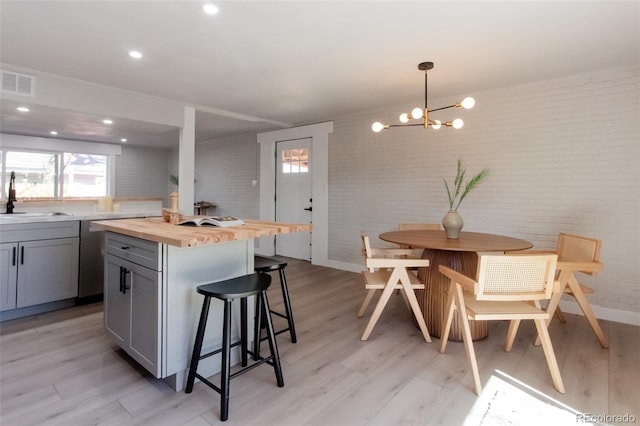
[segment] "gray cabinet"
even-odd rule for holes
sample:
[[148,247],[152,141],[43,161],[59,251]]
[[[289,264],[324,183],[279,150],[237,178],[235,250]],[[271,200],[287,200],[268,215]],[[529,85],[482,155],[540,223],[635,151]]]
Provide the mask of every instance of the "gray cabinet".
[[107,233],[105,244],[105,253],[104,326],[106,334],[135,360],[157,377],[161,377],[161,347],[160,343],[161,333],[161,320],[160,316],[162,279],[158,244],[122,235]]
[[0,245],[0,265],[2,266],[0,269],[0,311],[15,309],[16,305],[17,273],[17,263],[18,243],[4,243]]
[[77,294],[78,261],[79,245],[78,237],[70,238],[21,242],[19,246],[19,263],[17,287],[17,298],[16,303],[18,308],[71,298],[75,298]]
[[[163,378],[174,390],[182,390],[184,386],[203,297],[195,291],[198,285],[253,273],[254,239],[229,241],[224,243],[180,247],[158,243],[113,232],[105,232],[105,262],[104,325],[105,334],[128,353],[132,358],[158,378]],[[204,341],[205,347],[212,348],[221,346],[222,334],[220,327],[210,326]],[[212,357],[199,363],[199,371],[206,377],[219,373],[220,361]],[[208,321],[215,323],[222,317],[221,305],[213,303]],[[233,363],[240,362],[240,348],[235,348],[231,355]],[[254,316],[253,305],[248,305],[248,317]],[[232,332],[235,339],[239,334],[239,327],[234,327]],[[253,339],[253,330],[249,330],[249,339]],[[239,309],[239,301],[234,301],[235,306]]]
[[79,245],[78,222],[56,222],[45,224],[24,224],[3,226],[0,250],[1,269],[0,276],[0,311],[23,308],[77,297]]

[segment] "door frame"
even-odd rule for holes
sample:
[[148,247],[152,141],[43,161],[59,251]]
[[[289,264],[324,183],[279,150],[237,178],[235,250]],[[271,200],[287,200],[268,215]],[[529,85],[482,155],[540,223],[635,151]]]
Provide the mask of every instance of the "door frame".
[[[328,150],[329,134],[333,132],[333,122],[331,121],[257,134],[257,140],[260,152],[260,207],[259,212],[260,220],[275,221],[276,172],[275,168],[276,142],[285,141],[296,139],[311,138],[312,149],[311,168],[313,208],[312,252],[312,264],[323,266],[328,266]],[[265,255],[275,255],[274,237],[261,237],[256,243],[256,252]]]

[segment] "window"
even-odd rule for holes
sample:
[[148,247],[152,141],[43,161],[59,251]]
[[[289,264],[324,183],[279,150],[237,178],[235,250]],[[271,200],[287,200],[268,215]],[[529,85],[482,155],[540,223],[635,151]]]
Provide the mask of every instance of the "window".
[[289,150],[282,150],[282,173],[307,173],[309,170],[309,158],[307,149],[293,149]]
[[11,171],[15,171],[16,181],[16,198],[21,199],[91,197],[98,197],[107,195],[108,167],[108,155],[103,155],[7,150],[3,150],[3,193],[6,198]]
[[15,171],[16,195],[19,199],[41,198],[47,198],[56,197],[56,179],[58,166],[57,155],[48,153],[40,153],[10,151],[6,152],[5,181],[8,184],[11,171]]
[[73,154],[68,153],[63,153],[63,172],[62,197],[97,197],[107,195],[107,157],[103,155]]

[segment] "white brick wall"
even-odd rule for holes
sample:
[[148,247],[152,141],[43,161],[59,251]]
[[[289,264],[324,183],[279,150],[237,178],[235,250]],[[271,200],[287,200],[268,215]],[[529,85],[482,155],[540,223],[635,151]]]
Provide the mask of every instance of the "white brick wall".
[[[441,180],[454,178],[457,158],[462,159],[470,176],[486,166],[491,169],[489,178],[467,197],[459,210],[465,221],[465,230],[501,234],[527,239],[540,249],[553,248],[559,231],[595,237],[603,240],[602,257],[606,269],[595,277],[585,277],[582,282],[596,288],[596,293],[591,298],[593,305],[640,313],[639,249],[640,233],[640,71],[637,67],[612,69],[492,91],[464,94],[474,96],[478,104],[473,110],[445,111],[438,114],[445,118],[460,116],[466,125],[462,130],[443,129],[436,131],[418,128],[392,129],[375,135],[370,129],[371,122],[378,120],[396,123],[398,114],[420,104],[394,107],[334,119],[334,132],[330,136],[329,161],[329,260],[355,264],[361,264],[359,234],[361,228],[374,236],[397,227],[400,222],[440,222],[449,205]],[[450,104],[458,99],[430,100],[431,108]]]
[[208,211],[208,214],[227,215],[232,215],[244,218],[259,218],[259,184],[252,186],[252,180],[258,180],[259,172],[258,147],[256,134],[247,134],[237,136],[204,142],[196,145],[195,170],[195,197],[198,201],[203,200],[212,202],[217,205],[217,209]]
[[[169,171],[167,167],[168,163],[168,151],[165,149],[153,149],[146,147],[122,145],[122,155],[116,156],[115,185],[115,197],[119,198],[134,197],[162,197],[166,200],[168,199],[167,188]],[[163,205],[167,205],[166,201]]]

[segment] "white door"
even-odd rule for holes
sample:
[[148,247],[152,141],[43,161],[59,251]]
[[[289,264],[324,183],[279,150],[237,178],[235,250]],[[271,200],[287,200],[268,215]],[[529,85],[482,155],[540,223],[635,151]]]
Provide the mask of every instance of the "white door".
[[[311,138],[277,142],[276,151],[276,221],[288,223],[312,223],[312,206],[311,151],[312,142]],[[284,234],[276,237],[276,254],[303,260],[311,261],[311,232],[298,232],[290,234]]]

